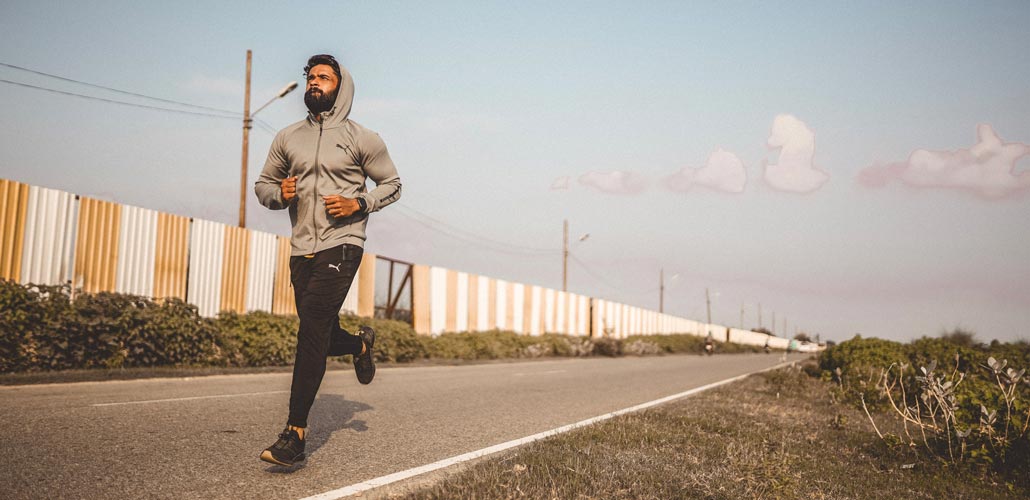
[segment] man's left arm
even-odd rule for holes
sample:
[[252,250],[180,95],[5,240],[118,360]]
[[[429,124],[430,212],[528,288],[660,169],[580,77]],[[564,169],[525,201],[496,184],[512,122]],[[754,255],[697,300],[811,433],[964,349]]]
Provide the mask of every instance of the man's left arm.
[[379,135],[374,133],[369,133],[364,137],[360,144],[363,155],[363,167],[366,174],[377,185],[370,192],[360,194],[359,198],[364,201],[366,213],[375,212],[391,204],[399,199],[401,195],[401,182],[395,166],[388,152],[385,144]]

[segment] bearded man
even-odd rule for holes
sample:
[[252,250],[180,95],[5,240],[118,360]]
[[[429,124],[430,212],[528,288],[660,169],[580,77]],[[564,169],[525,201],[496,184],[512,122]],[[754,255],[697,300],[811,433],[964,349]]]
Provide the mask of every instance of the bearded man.
[[[305,459],[304,450],[308,415],[325,372],[327,356],[353,355],[355,372],[360,384],[370,384],[375,374],[373,351],[375,332],[365,325],[354,335],[340,328],[339,313],[358,269],[363,252],[368,215],[398,200],[401,193],[400,179],[383,141],[378,135],[349,119],[354,91],[352,76],[329,54],[311,56],[304,69],[307,82],[304,100],[309,112],[307,118],[280,131],[273,141],[264,167],[255,185],[255,192],[262,205],[273,210],[288,209],[292,227],[290,269],[297,310],[300,321],[287,424],[276,443],[263,451],[259,458],[276,465],[290,466]],[[366,178],[377,184],[370,192],[366,187]]]

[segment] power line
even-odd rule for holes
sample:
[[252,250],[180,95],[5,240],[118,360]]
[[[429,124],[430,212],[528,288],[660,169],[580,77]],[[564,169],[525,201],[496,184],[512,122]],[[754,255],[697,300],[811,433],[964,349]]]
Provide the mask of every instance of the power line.
[[[536,257],[546,255],[542,253],[537,253],[527,252],[511,248],[506,245],[500,244],[494,246],[487,244],[483,241],[475,237],[470,237],[455,233],[439,227],[406,213],[403,211],[399,211],[400,214],[432,230],[444,235],[469,244],[491,251],[512,255],[532,256]],[[558,254],[557,249],[551,253]]]
[[227,116],[201,112],[174,109],[116,100],[59,90],[18,82],[2,79],[0,79],[0,83],[2,83],[34,89],[65,95],[127,106],[169,112],[226,119],[239,119],[239,117]]
[[425,214],[405,205],[399,203],[395,205],[401,209],[401,214],[431,229],[451,237],[491,250],[510,254],[533,255],[537,256],[546,255],[553,255],[561,253],[558,249],[551,249],[528,247],[495,240],[458,228]]
[[0,66],[3,66],[47,77],[78,84],[106,90],[118,93],[177,105],[223,113],[227,113],[239,116],[239,112],[188,103],[141,94],[96,84],[68,78],[14,65],[6,63],[0,62]]
[[[622,292],[626,292],[627,288],[624,286],[620,286],[613,284],[606,279],[596,273],[584,262],[574,255],[570,255],[571,260],[578,265],[592,277],[607,287],[615,291]],[[643,291],[639,289],[629,291],[635,295],[640,295],[654,291],[654,290]]]
[[277,132],[275,128],[262,120],[252,118],[253,123],[256,123],[260,128],[273,135],[275,135]]
[[[72,96],[112,103],[156,110],[175,112],[222,118],[233,118],[237,119],[241,117],[241,113],[233,111],[183,102],[146,95],[65,77],[6,63],[0,62],[0,66],[6,67],[56,79],[73,83],[97,88],[118,93],[181,106],[207,110],[227,114],[232,116],[199,113],[148,105],[126,102],[53,89],[17,82],[2,80],[0,82],[41,90]],[[268,133],[275,135],[277,130],[265,121],[257,119],[251,119],[257,126]]]
[[[402,204],[398,202],[395,206],[402,209],[398,213],[444,235],[490,250],[509,254],[538,256],[559,254],[561,250],[553,249],[545,249],[521,246],[498,241],[457,228]],[[575,256],[570,254],[571,260],[585,271],[598,282],[614,291],[624,292],[628,289],[624,286],[615,285],[595,272],[584,262]],[[642,291],[636,290],[635,295],[653,292],[655,290]]]

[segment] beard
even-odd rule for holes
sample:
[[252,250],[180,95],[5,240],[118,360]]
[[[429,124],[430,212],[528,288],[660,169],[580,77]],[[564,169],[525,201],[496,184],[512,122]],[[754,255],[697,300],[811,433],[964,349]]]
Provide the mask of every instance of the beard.
[[317,114],[330,110],[335,103],[338,91],[338,88],[329,94],[326,94],[320,90],[316,89],[312,89],[306,92],[304,96],[304,102],[307,107],[312,113]]

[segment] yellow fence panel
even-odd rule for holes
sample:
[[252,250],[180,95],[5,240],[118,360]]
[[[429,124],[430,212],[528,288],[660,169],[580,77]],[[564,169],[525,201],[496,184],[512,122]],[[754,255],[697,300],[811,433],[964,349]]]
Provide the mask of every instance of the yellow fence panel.
[[154,269],[154,280],[153,297],[158,298],[171,298],[186,299],[186,294],[189,246],[188,232],[189,228],[189,218],[162,213],[158,217]]
[[220,310],[224,311],[245,312],[245,299],[247,283],[247,263],[249,259],[249,232],[245,229],[226,225],[222,273],[221,306]]
[[118,240],[121,206],[114,203],[83,197],[80,201],[75,259],[74,286],[88,293],[94,293],[115,290],[118,252]]
[[274,314],[283,315],[297,315],[294,293],[291,285],[289,264],[290,258],[291,246],[289,238],[279,236],[277,242],[276,265],[276,271],[275,275],[272,308]]
[[0,279],[16,281],[20,279],[26,211],[28,200],[29,185],[7,180],[0,180]]
[[412,282],[413,292],[412,309],[414,328],[417,333],[422,334],[432,334],[431,283],[431,276],[430,267],[421,265],[414,265],[412,269]]

